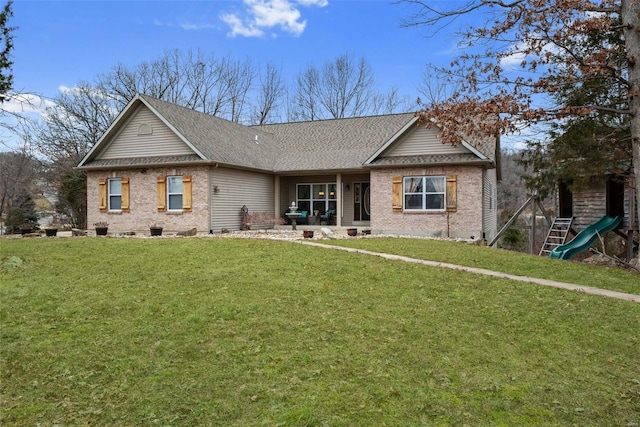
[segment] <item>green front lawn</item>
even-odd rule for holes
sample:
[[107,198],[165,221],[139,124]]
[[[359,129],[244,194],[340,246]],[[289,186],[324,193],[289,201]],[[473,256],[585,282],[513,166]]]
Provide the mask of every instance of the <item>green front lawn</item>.
[[623,292],[640,295],[640,274],[613,267],[592,266],[570,261],[558,260],[524,254],[516,252],[473,245],[463,242],[423,239],[374,237],[362,239],[323,240],[322,243],[351,247],[376,252],[395,254],[414,258],[480,268],[523,276],[528,276]]
[[[464,273],[277,241],[217,239],[140,239],[72,238],[0,240],[0,397],[0,425],[130,425],[315,426],[530,425],[631,426],[640,424],[640,304]],[[461,244],[457,258],[464,259],[477,249]],[[594,270],[575,265],[587,276]],[[513,264],[520,265],[519,255],[514,254]]]

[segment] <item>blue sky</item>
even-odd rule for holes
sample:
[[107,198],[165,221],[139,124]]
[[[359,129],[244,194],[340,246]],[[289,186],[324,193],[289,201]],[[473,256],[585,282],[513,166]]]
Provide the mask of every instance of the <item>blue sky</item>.
[[119,62],[130,66],[159,57],[164,51],[176,48],[184,51],[191,49],[242,59],[249,57],[256,66],[270,62],[282,67],[288,81],[310,63],[320,65],[346,52],[366,59],[373,68],[378,90],[385,91],[394,85],[412,101],[418,96],[417,89],[427,62],[448,63],[455,52],[456,40],[453,27],[439,33],[437,37],[425,38],[418,28],[401,28],[401,19],[408,17],[413,9],[384,0],[275,0],[197,1],[49,1],[15,0],[13,25],[19,27],[15,32],[14,65],[14,89],[18,92],[32,92],[48,98],[54,97],[61,87],[72,87],[80,81],[92,81],[98,74],[107,72]]

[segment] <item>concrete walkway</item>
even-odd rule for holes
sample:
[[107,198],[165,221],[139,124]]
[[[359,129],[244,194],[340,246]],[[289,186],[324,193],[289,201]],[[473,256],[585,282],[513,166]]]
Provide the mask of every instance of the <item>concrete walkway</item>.
[[295,240],[295,243],[348,252],[376,256],[387,259],[419,264],[434,267],[445,268],[483,275],[539,285],[580,292],[640,303],[640,295],[637,295],[591,287],[537,278],[516,275],[478,268],[440,262],[430,261],[418,259],[402,256],[375,252],[359,249],[325,244],[308,241]]

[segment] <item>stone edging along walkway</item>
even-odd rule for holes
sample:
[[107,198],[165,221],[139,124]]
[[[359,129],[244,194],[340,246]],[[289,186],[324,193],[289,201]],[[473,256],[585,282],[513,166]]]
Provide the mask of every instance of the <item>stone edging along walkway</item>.
[[640,295],[631,294],[585,286],[537,278],[516,275],[478,268],[425,260],[390,254],[374,252],[360,249],[325,244],[307,241],[301,241],[297,240],[291,242],[307,245],[330,249],[381,257],[387,259],[419,264],[434,267],[445,268],[477,274],[523,282],[580,292],[640,303]]

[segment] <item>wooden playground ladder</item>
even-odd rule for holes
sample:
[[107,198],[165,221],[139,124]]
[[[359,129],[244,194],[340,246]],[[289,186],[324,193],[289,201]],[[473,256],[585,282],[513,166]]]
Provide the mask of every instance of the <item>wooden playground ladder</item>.
[[544,254],[548,255],[554,248],[565,243],[568,235],[573,223],[573,218],[561,218],[557,217],[550,228],[539,254],[541,256]]

